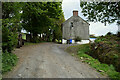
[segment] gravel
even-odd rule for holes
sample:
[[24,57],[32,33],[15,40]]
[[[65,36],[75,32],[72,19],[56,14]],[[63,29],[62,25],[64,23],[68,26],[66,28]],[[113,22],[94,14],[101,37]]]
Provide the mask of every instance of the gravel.
[[75,57],[70,55],[69,53],[65,52],[65,48],[67,48],[67,47],[72,45],[63,44],[47,43],[39,43],[41,44],[34,45],[30,45],[21,47],[20,49],[17,49],[13,52],[19,57],[19,61],[17,65],[14,69],[14,70],[10,72],[7,74],[3,75],[3,78],[17,78],[21,77],[28,78],[104,78],[104,76],[103,76],[96,71],[96,70],[92,68],[88,65],[84,63],[81,62],[83,61],[76,60],[76,58]]

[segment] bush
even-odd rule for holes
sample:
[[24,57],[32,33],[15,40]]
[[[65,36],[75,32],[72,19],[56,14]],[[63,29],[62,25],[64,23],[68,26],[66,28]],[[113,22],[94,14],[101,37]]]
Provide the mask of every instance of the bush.
[[117,36],[120,37],[120,32],[119,33],[118,31]]
[[75,39],[75,43],[76,42],[80,41],[81,43],[81,38],[80,37],[76,37]]
[[90,38],[98,38],[96,36],[92,35],[90,35]]
[[11,53],[11,52],[13,49],[17,44],[18,39],[18,35],[14,32],[11,32],[9,29],[9,28],[3,26],[2,29],[2,49],[4,53],[6,51]]
[[6,53],[2,53],[2,74],[4,74],[6,72],[11,71],[13,66],[15,66],[18,60],[16,55],[11,53],[5,52]]
[[112,35],[114,33],[109,32],[105,35]]
[[[71,50],[73,50],[74,47],[74,50],[76,49],[75,48],[79,48],[79,51],[76,51],[77,52],[79,53],[76,55],[74,54],[75,52],[74,53],[72,52],[72,56],[76,56],[81,59],[81,61],[89,64],[90,66],[94,68],[99,72],[104,75],[106,75],[107,74],[109,78],[113,78],[113,80],[116,79],[114,80],[119,80],[120,78],[120,73],[116,71],[114,66],[112,65],[105,64],[100,62],[99,60],[94,58],[91,56],[87,54],[90,50],[90,45],[88,44],[82,44],[84,45],[71,46],[67,48],[67,52],[69,50],[71,54]],[[114,54],[114,58],[117,58],[119,56],[115,55]],[[92,53],[90,54],[97,55],[93,53]]]
[[115,66],[113,67],[115,67],[117,71],[120,71],[120,67],[119,69],[120,65],[120,44],[119,46],[120,40],[117,39],[120,39],[120,38],[115,35],[105,35],[107,36],[98,37],[95,41],[95,43],[90,44],[90,51],[91,52],[87,53],[95,58],[99,59],[100,62],[105,63],[111,65],[111,64]]

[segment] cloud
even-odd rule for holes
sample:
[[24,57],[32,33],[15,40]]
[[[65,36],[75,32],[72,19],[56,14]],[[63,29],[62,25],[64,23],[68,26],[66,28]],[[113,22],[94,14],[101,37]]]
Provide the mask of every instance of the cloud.
[[[110,25],[104,26],[104,24],[99,22],[93,23],[95,22],[89,22],[90,24],[89,31],[90,29],[90,34],[95,34],[97,36],[104,35],[109,32],[116,33],[118,30],[118,26],[116,24],[112,24]],[[74,10],[78,10],[79,11],[78,15],[85,20],[87,19],[82,15],[80,5],[80,0],[63,0],[62,5],[62,7],[64,14],[66,20],[69,18],[73,15],[72,11]]]
[[89,31],[90,29],[90,34],[95,34],[97,36],[104,35],[109,32],[111,32],[115,34],[116,33],[118,29],[117,25],[113,24],[105,26],[104,24],[99,22],[95,23],[93,22],[89,22],[90,24]]

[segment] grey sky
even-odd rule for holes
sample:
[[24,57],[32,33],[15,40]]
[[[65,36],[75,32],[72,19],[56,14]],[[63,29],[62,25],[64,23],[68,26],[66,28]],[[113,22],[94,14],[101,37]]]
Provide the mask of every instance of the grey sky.
[[[118,28],[116,24],[115,23],[110,25],[104,26],[104,24],[99,22],[95,23],[91,22],[89,22],[90,24],[89,31],[90,29],[90,34],[95,34],[97,36],[104,35],[108,32],[116,33],[118,30]],[[66,20],[72,16],[73,15],[72,11],[74,10],[78,10],[79,11],[78,15],[85,20],[87,19],[82,15],[80,5],[80,0],[63,0],[62,5],[62,7],[64,14]]]

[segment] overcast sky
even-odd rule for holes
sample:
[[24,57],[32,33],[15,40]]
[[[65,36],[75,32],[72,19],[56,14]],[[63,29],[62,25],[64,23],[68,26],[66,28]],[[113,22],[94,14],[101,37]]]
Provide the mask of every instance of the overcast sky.
[[[91,22],[89,22],[90,26],[89,25],[90,34],[95,34],[97,36],[104,35],[108,32],[116,33],[118,30],[118,28],[116,24],[115,23],[113,24],[104,26],[104,24],[99,22],[95,23]],[[79,11],[78,15],[85,20],[87,19],[82,15],[80,5],[80,0],[63,0],[62,5],[62,7],[64,14],[66,20],[69,18],[73,15],[72,11],[74,10],[78,10]]]

